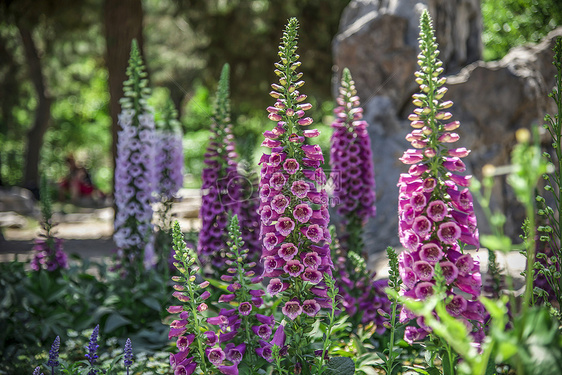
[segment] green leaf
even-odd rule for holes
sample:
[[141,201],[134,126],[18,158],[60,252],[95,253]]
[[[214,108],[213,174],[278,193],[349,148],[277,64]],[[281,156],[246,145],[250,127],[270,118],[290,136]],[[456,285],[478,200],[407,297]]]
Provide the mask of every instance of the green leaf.
[[355,366],[354,362],[351,358],[347,357],[332,357],[328,362],[326,371],[323,373],[326,375],[351,375],[355,373]]
[[492,354],[489,359],[487,365],[485,375],[495,375],[496,373],[496,365],[493,359],[494,357],[494,355]]
[[512,342],[507,341],[503,341],[498,343],[498,354],[502,357],[499,357],[503,360],[509,359],[510,358],[517,353],[518,349],[517,345]]
[[128,319],[117,313],[113,313],[107,318],[104,330],[105,333],[109,333],[118,328],[131,323],[132,322]]
[[425,375],[441,375],[441,373],[439,369],[435,367],[429,367],[425,369],[409,366],[405,366],[408,370],[412,370],[420,374]]
[[454,370],[454,368],[452,372],[451,369],[451,365],[450,360],[448,355],[442,355],[442,360],[443,374],[446,375],[455,375]]
[[498,250],[504,252],[508,252],[512,250],[512,242],[510,238],[506,236],[500,235],[497,236],[493,235],[480,235],[480,241],[483,246],[491,250]]
[[238,366],[239,375],[251,375],[251,369],[248,365],[244,363],[240,363],[239,368]]
[[146,297],[141,299],[142,303],[153,310],[160,312],[162,308],[162,305],[153,297]]

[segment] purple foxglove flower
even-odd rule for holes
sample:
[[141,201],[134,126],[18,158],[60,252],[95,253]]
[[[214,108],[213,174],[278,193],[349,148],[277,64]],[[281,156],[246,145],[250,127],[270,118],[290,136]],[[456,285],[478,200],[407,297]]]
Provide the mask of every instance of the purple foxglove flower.
[[263,340],[267,340],[271,336],[272,332],[270,325],[264,324],[260,324],[262,325],[252,327],[252,331]]
[[[463,296],[459,295],[455,295],[451,301],[447,304],[446,309],[448,313],[455,317],[459,316],[467,309],[467,305],[468,305],[467,301]],[[472,327],[469,328],[472,329]]]
[[185,350],[191,345],[195,338],[195,334],[189,334],[187,335],[178,337],[177,341],[176,342],[177,347],[180,351],[184,351]]
[[316,270],[321,264],[322,260],[318,254],[318,253],[314,252],[310,252],[310,253],[305,254],[302,261],[305,266],[312,269]]
[[300,204],[296,206],[295,207],[293,211],[293,216],[301,223],[307,223],[312,216],[313,215],[313,211],[308,204]]
[[303,264],[298,260],[291,260],[287,262],[283,268],[286,273],[293,277],[298,277],[303,272],[305,268]]
[[236,365],[240,363],[242,361],[246,348],[246,344],[242,343],[236,346],[232,343],[230,343],[225,346],[226,359],[230,361]]
[[213,348],[208,352],[207,356],[210,362],[215,365],[217,366],[222,364],[222,362],[226,359],[226,355],[222,349],[220,348]]
[[242,302],[239,306],[238,310],[241,316],[247,316],[251,313],[252,309],[252,305],[248,302]]
[[203,334],[206,336],[206,345],[210,346],[214,346],[218,341],[218,337],[215,332],[211,331],[207,331]]
[[292,183],[291,189],[291,193],[298,198],[303,198],[307,197],[309,192],[311,188],[309,184],[309,183],[306,182],[302,180],[297,180]]
[[275,224],[275,228],[281,235],[285,237],[287,236],[294,230],[295,226],[295,222],[291,219],[287,217],[283,217],[283,218],[278,219],[277,224]]
[[[425,72],[419,76],[421,94],[414,95],[414,104],[418,107],[409,118],[414,129],[406,138],[411,142],[414,149],[407,150],[400,160],[410,166],[408,172],[401,175],[398,185],[400,190],[399,203],[399,232],[401,243],[408,249],[399,264],[400,273],[405,285],[404,295],[423,300],[433,293],[435,263],[440,264],[445,281],[447,293],[452,295],[452,301],[446,306],[449,312],[463,321],[472,314],[468,307],[477,302],[456,294],[458,290],[468,293],[475,299],[480,295],[481,283],[479,267],[469,254],[461,254],[459,244],[479,246],[477,225],[474,213],[471,194],[467,188],[471,177],[457,174],[466,170],[466,166],[462,159],[471,152],[465,148],[449,149],[449,144],[458,141],[459,135],[450,131],[460,127],[459,121],[448,121],[453,114],[446,112],[437,112],[437,108],[449,108],[453,102],[437,100],[437,106],[428,104],[429,97],[436,97],[426,92],[428,87],[441,90],[440,99],[447,89],[433,85],[428,85],[427,79],[438,76],[437,47],[428,12],[423,12],[420,23],[420,50],[426,56],[432,55],[433,61],[425,63],[421,70]],[[427,327],[418,328],[407,327],[405,338],[407,342],[420,341],[427,333]],[[401,314],[402,321],[411,320],[413,315]]]
[[278,251],[278,255],[286,261],[292,260],[298,252],[298,248],[292,243],[283,243]]
[[298,300],[292,300],[286,302],[282,309],[283,314],[289,318],[289,319],[293,320],[303,312],[302,308]]
[[301,278],[305,281],[307,281],[313,284],[317,284],[322,281],[323,277],[321,272],[317,270],[310,268],[306,268],[302,274]]
[[[282,269],[292,277],[298,277],[306,267],[294,260],[296,255],[307,250],[305,246],[298,248],[285,239],[291,237],[294,242],[307,237],[303,229],[308,229],[310,238],[317,243],[324,240],[324,230],[328,221],[303,227],[312,217],[312,199],[309,194],[313,192],[319,194],[314,184],[317,179],[325,183],[324,173],[319,167],[323,159],[321,148],[317,145],[303,144],[305,137],[315,137],[320,133],[314,129],[304,129],[292,126],[289,130],[289,124],[297,123],[303,126],[311,125],[314,121],[304,113],[312,107],[309,103],[300,103],[307,97],[294,89],[303,86],[304,81],[291,82],[295,79],[293,75],[286,77],[280,75],[280,84],[274,84],[272,95],[277,101],[268,111],[272,119],[277,122],[276,127],[271,131],[274,135],[289,132],[287,138],[274,138],[279,142],[272,150],[272,154],[261,157],[262,169],[260,195],[263,203],[276,213],[285,217],[272,219],[269,209],[261,209],[262,220],[263,256],[270,256],[275,248],[279,256],[286,262]],[[268,288],[274,292],[279,289],[281,284],[275,282]],[[280,48],[281,53],[294,54],[294,48],[289,49]],[[284,43],[288,43],[289,34],[285,34]],[[268,229],[272,224],[277,234]],[[297,66],[293,61],[291,71]],[[289,96],[293,97],[292,101],[285,100]],[[290,20],[292,27],[296,20]],[[284,64],[285,58],[278,64]],[[270,114],[276,114],[275,119]],[[288,189],[291,194],[285,194]]]
[[228,366],[222,365],[217,366],[217,368],[222,374],[229,375],[239,375],[238,364]]
[[174,369],[174,375],[192,375],[197,367],[197,363],[193,362],[189,362],[189,363],[177,365]]
[[302,306],[303,312],[309,316],[313,317],[319,312],[321,308],[317,301],[313,299],[309,300],[304,300]]
[[[356,89],[349,70],[345,68],[343,72],[339,92],[338,102],[339,106],[335,108],[336,119],[332,126],[334,130],[331,140],[330,164],[332,170],[340,179],[338,188],[334,192],[334,197],[339,201],[338,212],[347,222],[354,216],[361,222],[375,216],[375,183],[370,141],[367,129],[367,123],[362,120],[362,110],[359,99],[356,95]],[[349,174],[345,171],[353,171]]]
[[68,258],[63,249],[63,240],[55,237],[49,232],[47,234],[47,239],[43,239],[37,238],[33,247],[34,256],[30,263],[31,268],[35,271],[39,271],[40,269],[44,269],[50,272],[57,270],[57,269],[68,268]]
[[256,349],[256,351],[257,355],[265,359],[269,362],[273,362],[272,354],[271,345],[267,342],[260,340],[260,347]]
[[[429,242],[421,246],[419,253],[419,256],[421,260],[433,265],[442,259],[444,254],[440,246],[437,244]],[[469,257],[471,256],[467,254]]]
[[[230,120],[229,90],[228,86],[229,66],[225,65],[221,74],[217,96],[213,123],[211,128],[212,136],[204,159],[205,166],[202,177],[202,204],[200,214],[202,225],[199,238],[198,251],[205,261],[210,260],[213,265],[220,268],[224,266],[220,253],[224,250],[227,239],[227,226],[229,213],[238,215],[243,238],[253,258],[261,246],[259,242],[259,221],[257,212],[258,204],[251,176],[242,164],[239,172],[232,132],[232,126]],[[279,141],[268,140],[274,143]],[[260,198],[264,199],[263,192]]]

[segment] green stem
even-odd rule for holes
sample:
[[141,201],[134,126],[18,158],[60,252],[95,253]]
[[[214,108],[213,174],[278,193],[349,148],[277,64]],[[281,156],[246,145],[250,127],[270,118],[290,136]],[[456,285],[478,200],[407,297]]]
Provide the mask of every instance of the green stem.
[[395,354],[393,349],[394,345],[395,328],[396,318],[396,313],[398,301],[397,299],[394,299],[392,303],[392,313],[391,318],[390,335],[390,339],[388,349],[388,359],[386,363],[386,374],[390,375],[394,366]]
[[535,237],[536,233],[535,224],[535,216],[534,207],[530,198],[526,205],[526,211],[529,222],[529,234],[527,240],[527,261],[526,288],[524,297],[524,301],[522,309],[523,312],[526,312],[529,306],[534,303],[533,298],[534,265],[535,259]]
[[[201,334],[200,330],[198,312],[194,302],[195,300],[195,292],[191,284],[190,277],[191,276],[189,271],[186,272],[189,276],[186,281],[186,285],[188,289],[190,296],[190,303],[191,313],[193,318],[194,331],[195,331],[199,354],[201,359],[201,363],[200,364],[203,370],[203,374],[207,374],[207,370],[205,358],[205,352],[202,346],[200,335]],[[188,266],[185,262],[184,265],[185,269],[188,270]]]

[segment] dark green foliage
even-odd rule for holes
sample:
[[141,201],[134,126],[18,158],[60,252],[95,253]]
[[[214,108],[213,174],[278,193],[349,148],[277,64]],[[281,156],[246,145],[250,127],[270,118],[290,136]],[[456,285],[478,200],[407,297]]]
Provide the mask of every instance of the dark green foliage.
[[557,301],[558,307],[558,313],[560,317],[560,306],[562,302],[562,281],[560,269],[561,261],[562,221],[557,213],[560,207],[562,180],[559,167],[562,158],[562,56],[562,38],[558,37],[554,49],[554,59],[553,64],[558,72],[555,76],[555,87],[549,95],[556,103],[557,111],[553,116],[547,114],[544,119],[546,122],[543,126],[550,134],[552,142],[552,154],[546,152],[542,155],[550,162],[554,163],[559,166],[553,171],[543,176],[547,183],[545,189],[548,193],[544,194],[550,199],[554,198],[555,203],[554,207],[548,206],[545,198],[541,196],[536,197],[539,219],[537,228],[539,235],[537,258],[539,260],[535,264],[535,269],[537,276],[535,283],[535,291],[546,303]]
[[536,43],[550,31],[562,24],[562,8],[559,0],[482,0],[482,12],[484,29],[482,38],[485,46],[484,55],[484,60],[497,60],[506,55],[510,48],[529,42]]
[[102,56],[105,46],[99,16],[100,0],[91,0],[82,2],[64,1],[39,1],[26,0],[5,2],[0,7],[0,90],[3,94],[0,110],[0,180],[7,185],[19,184],[23,175],[24,156],[27,133],[34,119],[34,112],[37,106],[37,96],[29,78],[29,70],[16,24],[32,30],[35,43],[38,48],[48,93],[52,99],[50,128],[45,135],[41,160],[42,170],[51,178],[58,180],[67,172],[64,159],[67,153],[80,149],[80,159],[91,170],[94,180],[107,189],[110,185],[101,183],[109,177],[107,166],[110,160],[107,156],[111,135],[109,131],[107,80]]
[[206,82],[213,82],[224,62],[230,62],[232,69],[231,80],[233,104],[246,113],[249,109],[264,107],[269,103],[269,98],[264,94],[273,78],[269,67],[275,60],[279,38],[278,32],[290,17],[296,16],[303,25],[299,45],[303,52],[303,62],[302,71],[311,83],[309,90],[310,96],[326,99],[331,98],[330,81],[332,64],[331,43],[338,30],[341,13],[350,0],[291,0],[287,1],[239,0],[226,2],[215,0],[210,1],[176,0],[187,21],[196,32],[206,37],[206,44],[199,49],[207,63],[208,70],[203,72]]
[[327,368],[324,372],[324,374],[329,375],[353,375],[355,371],[355,366],[354,362],[351,358],[347,357],[334,357],[329,360],[327,364]]
[[[119,278],[113,273],[109,273],[105,264],[92,263],[87,260],[81,260],[80,265],[72,265],[69,269],[49,273],[44,271],[30,273],[25,271],[25,262],[0,263],[0,355],[0,370],[9,373],[23,373],[31,368],[29,361],[38,353],[48,349],[56,335],[61,337],[61,353],[63,352],[68,330],[82,331],[100,323],[100,334],[107,339],[113,337],[120,339],[130,337],[135,346],[135,350],[146,351],[165,347],[167,342],[167,327],[161,322],[167,315],[165,309],[171,294],[171,289],[163,278],[155,272],[145,271],[141,282],[131,286],[127,280]],[[20,370],[26,366],[25,371]]]

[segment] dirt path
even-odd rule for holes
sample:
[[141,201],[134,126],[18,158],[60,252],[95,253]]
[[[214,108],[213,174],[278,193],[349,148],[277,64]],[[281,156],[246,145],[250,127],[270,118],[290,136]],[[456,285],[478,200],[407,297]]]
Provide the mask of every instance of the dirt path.
[[[103,208],[82,208],[76,209],[77,212],[63,214],[57,213],[52,217],[57,224],[55,228],[55,236],[64,239],[64,250],[69,254],[75,254],[83,257],[100,259],[111,255],[115,248],[112,238],[113,230],[113,210],[110,206]],[[0,262],[6,262],[16,259],[20,260],[29,259],[32,253],[33,242],[40,232],[39,224],[36,219],[11,212],[7,215],[10,219],[4,222],[1,228],[0,245]],[[199,190],[184,189],[180,192],[181,200],[173,205],[172,212],[184,231],[200,227],[199,219],[197,218],[201,202]]]
[[[115,246],[111,237],[113,233],[113,208],[107,207],[99,209],[85,209],[77,213],[58,215],[54,218],[58,224],[56,228],[56,236],[64,239],[64,248],[67,254],[76,254],[81,257],[100,260],[113,254]],[[28,224],[22,227],[10,228],[10,223],[4,224],[0,238],[0,262],[7,262],[16,259],[20,260],[29,259],[32,254],[33,241],[40,232],[37,221],[27,218]],[[182,200],[173,205],[172,212],[184,231],[201,228],[198,216],[201,203],[200,190],[182,189],[181,194]],[[519,275],[525,268],[525,258],[515,250],[507,255],[497,254],[500,265],[514,277],[516,289],[522,285],[523,278]],[[368,267],[377,271],[377,277],[382,278],[388,277],[388,261],[385,253],[371,255]],[[480,262],[482,275],[487,272],[488,254],[486,248],[479,251],[471,251],[472,255]],[[19,218],[19,223],[23,219]]]

